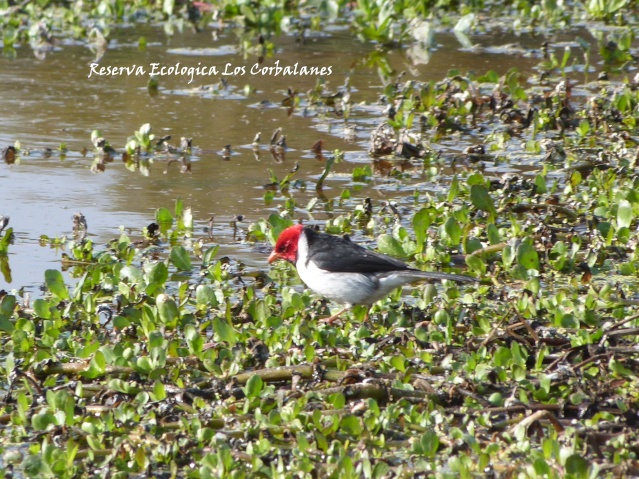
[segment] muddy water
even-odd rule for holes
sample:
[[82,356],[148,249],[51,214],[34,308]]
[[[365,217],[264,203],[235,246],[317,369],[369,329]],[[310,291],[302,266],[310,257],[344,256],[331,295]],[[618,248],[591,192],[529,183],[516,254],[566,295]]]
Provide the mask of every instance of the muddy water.
[[[40,234],[55,237],[71,234],[73,214],[78,210],[86,216],[91,237],[98,246],[118,236],[122,225],[136,235],[153,219],[155,209],[162,206],[172,209],[177,196],[193,209],[199,235],[211,215],[215,215],[215,240],[223,245],[225,254],[240,256],[251,268],[263,267],[263,253],[233,240],[228,221],[240,213],[247,224],[276,211],[276,206],[263,204],[264,184],[269,183],[269,167],[281,179],[298,161],[301,166],[296,178],[313,182],[325,167],[308,152],[314,142],[323,138],[325,151],[346,150],[347,162],[337,166],[324,191],[330,199],[350,185],[353,162],[371,164],[367,155],[369,128],[378,124],[382,108],[369,106],[381,96],[381,79],[374,68],[354,67],[375,48],[353,40],[346,30],[332,29],[330,36],[313,37],[302,44],[288,36],[275,37],[276,54],[265,62],[269,66],[277,59],[284,65],[330,66],[333,74],[324,78],[327,91],[336,92],[349,78],[354,106],[351,120],[359,126],[354,143],[343,139],[343,121],[330,113],[320,114],[300,108],[290,114],[280,105],[289,87],[303,93],[315,87],[318,77],[251,76],[250,69],[257,57],[237,54],[238,38],[231,32],[213,40],[210,34],[197,34],[187,31],[169,39],[158,28],[117,29],[101,64],[105,66],[141,66],[148,73],[154,63],[168,67],[176,64],[214,66],[223,71],[227,64],[246,68],[247,74],[225,77],[227,84],[220,83],[222,76],[196,77],[190,85],[188,76],[161,76],[159,93],[153,97],[147,92],[148,75],[89,76],[93,53],[83,45],[62,45],[42,60],[35,59],[27,47],[21,48],[13,61],[0,57],[0,99],[4,108],[0,120],[0,149],[17,141],[31,153],[12,166],[0,162],[0,215],[9,215],[17,238],[10,250],[11,279],[0,275],[0,290],[23,287],[36,294],[45,269],[59,266],[61,250],[38,245]],[[393,69],[406,72],[405,79],[440,80],[450,68],[481,73],[492,69],[501,74],[514,66],[527,73],[540,61],[534,56],[543,39],[479,37],[472,41],[487,46],[517,42],[524,47],[523,53],[505,55],[501,50],[463,50],[453,35],[440,34],[438,48],[429,54],[428,63],[414,63],[426,52],[398,50],[388,56]],[[157,136],[172,135],[171,144],[179,145],[179,137],[193,137],[194,151],[190,173],[180,173],[180,166],[160,160],[151,165],[148,176],[127,170],[119,159],[106,165],[104,172],[94,173],[91,131],[98,128],[111,145],[122,152],[128,137],[148,121]],[[266,148],[271,134],[278,127],[283,129],[289,149],[284,163],[275,163]],[[378,200],[390,198],[394,187],[385,189],[383,179],[375,179],[357,193]],[[295,196],[304,218],[303,206],[315,195],[313,186]],[[256,159],[249,146],[257,132],[262,132],[260,159]],[[233,147],[230,161],[224,161],[220,152],[227,143]],[[62,142],[69,150],[63,159],[56,150]],[[143,35],[147,40],[147,48],[140,51],[137,40]]]

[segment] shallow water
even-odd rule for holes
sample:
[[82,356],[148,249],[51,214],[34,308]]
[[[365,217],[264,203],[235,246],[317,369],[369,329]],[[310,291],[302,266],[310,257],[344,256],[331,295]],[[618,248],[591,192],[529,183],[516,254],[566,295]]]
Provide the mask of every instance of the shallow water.
[[[240,257],[251,268],[265,267],[263,253],[233,237],[229,222],[237,215],[244,215],[244,226],[268,215],[277,207],[263,203],[264,185],[269,182],[269,168],[281,179],[299,162],[301,167],[295,178],[314,181],[324,169],[324,164],[314,159],[309,149],[317,140],[324,139],[324,151],[345,150],[347,162],[336,166],[323,191],[330,198],[338,196],[344,187],[351,185],[354,163],[372,164],[367,152],[370,132],[380,121],[384,107],[374,105],[381,94],[381,79],[374,68],[354,67],[376,47],[355,41],[345,29],[331,28],[330,34],[314,37],[302,44],[285,34],[274,39],[277,53],[264,64],[299,65],[331,67],[333,74],[325,78],[326,91],[335,92],[348,81],[353,88],[351,122],[358,126],[355,143],[344,140],[343,119],[300,108],[290,115],[281,105],[289,87],[303,93],[315,87],[318,77],[252,76],[249,71],[257,59],[236,53],[238,42],[232,31],[213,39],[210,34],[186,31],[168,39],[159,27],[117,28],[101,66],[142,66],[148,74],[154,62],[162,65],[215,66],[221,71],[229,64],[247,69],[246,75],[225,77],[227,85],[221,83],[222,76],[206,77],[170,76],[161,76],[159,93],[152,97],[147,90],[148,75],[89,76],[93,53],[86,47],[66,43],[47,55],[45,60],[36,60],[27,46],[19,49],[16,59],[0,58],[0,92],[4,113],[0,118],[0,149],[19,141],[31,153],[15,165],[0,164],[0,215],[9,215],[17,238],[8,255],[13,277],[0,277],[0,289],[21,288],[36,293],[45,269],[58,267],[62,250],[38,245],[40,235],[71,236],[73,213],[80,211],[86,216],[91,237],[98,247],[119,235],[121,225],[135,236],[154,219],[154,211],[161,206],[172,210],[177,197],[193,209],[197,234],[202,234],[211,216],[215,215],[214,240],[223,245],[223,253]],[[503,48],[464,49],[452,34],[438,34],[439,48],[429,53],[428,64],[413,63],[427,52],[401,49],[390,52],[389,62],[397,72],[405,72],[404,79],[441,80],[450,68],[481,73],[492,69],[502,74],[514,66],[526,74],[532,74],[543,38],[500,36],[478,36],[472,41],[487,48],[516,42],[523,48],[505,55]],[[157,161],[151,165],[148,176],[127,170],[119,158],[105,165],[105,172],[95,173],[91,132],[97,128],[116,150],[123,151],[128,137],[148,121],[157,136],[172,135],[171,144],[179,146],[180,136],[194,138],[191,173],[180,173],[180,165]],[[392,198],[397,192],[397,183],[376,176],[357,193],[360,198],[370,196],[374,201]],[[269,137],[276,128],[282,128],[289,149],[284,163],[276,163],[268,152]],[[416,171],[407,183],[407,188],[434,188]],[[465,137],[442,147],[460,152],[474,139]],[[257,161],[250,146],[256,133],[262,131],[260,157]],[[305,193],[295,193],[300,208],[316,195],[312,186]],[[531,167],[503,164],[494,171],[523,171]],[[227,143],[233,147],[230,161],[224,161],[220,152]],[[63,142],[69,150],[63,160],[56,149]],[[137,40],[144,35],[148,47],[140,51]],[[327,217],[318,207],[314,219]]]

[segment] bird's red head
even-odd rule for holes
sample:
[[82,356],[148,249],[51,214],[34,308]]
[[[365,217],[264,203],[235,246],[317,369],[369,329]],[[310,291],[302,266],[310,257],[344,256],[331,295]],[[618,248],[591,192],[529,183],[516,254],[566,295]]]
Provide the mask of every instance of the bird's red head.
[[279,259],[283,259],[292,263],[295,263],[297,259],[297,252],[299,239],[304,227],[300,224],[284,229],[280,235],[273,250],[268,258],[268,262],[271,263]]

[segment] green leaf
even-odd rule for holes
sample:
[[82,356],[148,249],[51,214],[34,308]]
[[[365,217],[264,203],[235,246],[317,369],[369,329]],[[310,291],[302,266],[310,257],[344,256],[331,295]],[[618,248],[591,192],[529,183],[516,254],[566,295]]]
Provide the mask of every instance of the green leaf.
[[42,412],[33,416],[31,422],[32,426],[35,430],[44,431],[48,430],[57,424],[57,420],[53,414],[46,412]]
[[422,449],[422,453],[429,457],[433,457],[436,455],[440,442],[438,437],[436,433],[432,431],[427,431],[420,439],[420,445]]
[[199,309],[206,309],[210,307],[217,307],[219,303],[215,294],[215,292],[210,286],[201,284],[196,289],[196,304]]
[[34,311],[38,317],[45,319],[49,319],[51,316],[51,312],[49,308],[49,302],[43,299],[39,298],[33,301],[33,307]]
[[536,193],[539,194],[545,194],[547,191],[546,181],[545,177],[541,175],[536,175],[534,183],[535,181]]
[[117,315],[113,318],[113,324],[114,328],[121,330],[127,327],[131,324],[129,320],[123,316]]
[[164,347],[166,339],[162,331],[152,331],[148,336],[148,347],[149,351],[156,348],[160,348]]
[[383,234],[378,237],[377,242],[377,247],[380,252],[394,257],[400,257],[398,258],[406,257],[406,253],[405,253],[401,243],[396,239],[392,236],[388,234]]
[[146,123],[142,125],[137,133],[139,133],[142,138],[150,138],[152,129],[150,123]]
[[470,196],[472,204],[478,209],[487,212],[493,217],[496,213],[496,212],[493,200],[489,193],[487,189],[484,185],[475,184],[471,186]]
[[467,255],[465,258],[465,261],[468,267],[473,271],[477,272],[481,274],[486,274],[486,266],[484,262],[480,257]]
[[404,356],[396,355],[391,358],[390,363],[393,368],[399,371],[403,372],[406,370],[405,365],[405,358]]
[[457,22],[453,30],[456,32],[466,33],[470,33],[470,31],[475,21],[476,17],[474,13],[469,13],[460,18]]
[[[0,320],[8,321],[12,317],[16,304],[16,299],[14,295],[8,294],[1,299],[0,300]],[[0,329],[3,329],[0,325]],[[10,327],[13,329],[13,326]]]
[[325,168],[322,174],[318,180],[316,184],[316,190],[321,191],[323,187],[324,182],[330,171],[335,161],[335,155],[330,155],[326,161],[326,163]]
[[161,294],[157,296],[156,302],[157,308],[160,321],[165,324],[172,324],[176,321],[179,316],[179,309],[176,303],[169,295],[165,294]]
[[237,341],[236,333],[233,327],[228,324],[224,319],[218,318],[214,318],[213,323],[213,329],[217,336],[220,341],[224,341],[234,345]]
[[182,216],[184,209],[184,204],[182,199],[178,197],[175,203],[175,218],[179,218]]
[[504,265],[506,268],[510,268],[515,259],[515,250],[509,245],[503,249],[502,254],[502,261]]
[[502,240],[500,235],[499,230],[493,223],[487,225],[487,234],[490,244],[493,245],[501,243]]
[[493,362],[495,366],[502,367],[506,367],[509,365],[512,358],[512,354],[509,348],[501,346],[497,348],[497,349],[493,356]]
[[157,209],[155,215],[156,221],[160,227],[161,232],[165,234],[173,225],[173,217],[170,211],[166,208],[162,207]]
[[164,0],[163,3],[163,9],[164,13],[168,16],[172,15],[174,8],[175,4],[175,0]]
[[69,293],[65,284],[64,283],[63,277],[60,271],[50,269],[45,271],[45,282],[49,290],[53,295],[59,299],[64,300],[69,299]]
[[355,416],[351,415],[347,415],[342,418],[340,425],[340,429],[346,433],[356,437],[360,436],[363,430],[363,427],[359,418]]
[[413,227],[415,234],[417,246],[417,253],[422,252],[427,238],[428,230],[432,222],[431,209],[427,208],[421,208],[415,215],[413,219]]
[[148,356],[142,356],[137,358],[135,365],[138,372],[145,374],[150,374],[154,368],[152,362]]
[[479,239],[475,238],[470,238],[466,241],[465,248],[465,253],[469,255],[475,252],[475,251],[483,249],[483,244]]
[[184,209],[184,211],[182,215],[182,227],[191,230],[193,229],[193,216],[192,209],[189,207]]
[[390,469],[389,465],[385,462],[381,461],[377,463],[376,463],[374,467],[373,466],[372,478],[375,479],[382,479],[388,477],[387,475],[390,470]]
[[590,125],[588,121],[583,119],[575,130],[580,136],[585,137],[588,133],[590,130]]
[[137,267],[132,265],[128,265],[123,267],[120,271],[120,277],[122,280],[127,279],[131,283],[142,283],[144,280],[144,275],[141,269]]
[[76,353],[78,357],[83,359],[92,357],[97,352],[100,347],[100,343],[97,341],[93,341],[89,342],[86,342],[83,347],[79,348]]
[[459,177],[458,179],[456,174],[450,183],[450,185],[448,188],[448,202],[451,203],[456,199],[458,194],[459,194]]
[[195,355],[201,354],[204,343],[203,339],[199,332],[197,328],[192,325],[187,325],[184,332],[185,339],[186,339],[190,354],[197,354]]
[[526,240],[520,244],[517,253],[517,263],[527,270],[535,270],[539,271],[540,266],[538,253],[532,244],[530,240]]
[[310,443],[309,443],[305,433],[301,431],[300,431],[296,433],[296,440],[298,449],[303,453],[309,449],[310,447]]
[[633,219],[633,211],[632,206],[629,201],[625,200],[620,200],[617,210],[617,223],[619,228],[626,227],[624,228],[629,228]]
[[6,283],[11,283],[12,279],[11,268],[10,268],[8,256],[4,254],[0,254],[0,272],[4,278]]
[[4,366],[4,372],[8,378],[11,374],[13,374],[15,366],[15,358],[13,353],[6,354],[6,358]]
[[166,208],[162,207],[156,210],[155,218],[158,223],[171,223],[172,225],[173,220],[173,216],[172,216],[170,211]]
[[254,9],[251,9],[249,5],[245,4],[240,4],[240,11],[242,15],[246,18],[247,23],[252,24],[254,24],[253,25],[257,23],[257,18],[253,10]]
[[172,248],[170,255],[170,259],[173,264],[178,270],[185,271],[191,271],[192,267],[189,255],[186,249],[183,246],[179,245]]
[[163,401],[167,396],[164,384],[160,381],[156,381],[154,384],[153,393],[153,400],[156,401]]
[[326,437],[319,430],[315,430],[314,433],[316,444],[317,444],[317,448],[321,451],[327,451],[328,447],[328,441]]
[[362,167],[356,167],[353,169],[352,178],[354,182],[364,182],[373,175],[370,166],[367,165]]
[[246,383],[246,387],[244,388],[246,396],[250,398],[260,397],[259,396],[264,387],[264,383],[261,377],[257,375],[252,375]]
[[566,466],[566,472],[580,478],[584,478],[588,477],[588,472],[589,464],[587,460],[577,454],[573,454],[566,459],[565,468]]
[[89,364],[89,368],[81,375],[91,379],[104,375],[106,371],[106,362],[103,352],[98,350],[94,355],[91,360]]
[[14,228],[10,227],[5,230],[4,236],[0,237],[0,254],[6,254],[8,251],[9,244],[12,242],[13,238],[13,229]]
[[293,224],[291,220],[287,218],[284,218],[278,214],[272,213],[268,219],[268,223],[271,228],[269,236],[269,240],[274,244],[281,233],[285,229]]
[[202,259],[203,267],[207,267],[210,265],[217,254],[219,250],[219,245],[215,245],[207,249]]
[[444,229],[450,241],[449,244],[452,246],[458,246],[461,239],[462,231],[461,226],[453,216],[449,217],[444,225]]
[[550,467],[547,462],[543,458],[539,457],[534,461],[533,466],[536,474],[541,477],[545,476],[550,477],[551,468]]
[[111,379],[107,384],[107,388],[119,392],[126,394],[133,395],[138,394],[141,390],[139,386],[134,383],[127,382],[123,380],[115,378],[117,379]]
[[[147,289],[147,294],[152,294],[159,288],[164,286],[169,276],[168,268],[164,262],[157,262],[148,274],[147,282],[149,286]],[[149,287],[153,287],[153,291],[149,291]]]
[[431,338],[427,329],[422,327],[420,327],[415,329],[415,336],[419,341],[426,342]]
[[488,182],[480,172],[476,172],[468,176],[468,177],[465,181],[468,186],[480,185],[483,186]]
[[629,243],[628,242],[631,238],[631,231],[629,228],[625,227],[619,227],[617,231],[617,237],[620,243],[625,244]]
[[345,397],[342,393],[338,392],[332,394],[328,396],[328,403],[332,405],[334,409],[341,409],[345,406],[346,402],[346,398]]
[[613,359],[610,361],[609,366],[610,370],[622,377],[628,377],[630,378],[635,377],[633,371],[627,368],[620,362]]

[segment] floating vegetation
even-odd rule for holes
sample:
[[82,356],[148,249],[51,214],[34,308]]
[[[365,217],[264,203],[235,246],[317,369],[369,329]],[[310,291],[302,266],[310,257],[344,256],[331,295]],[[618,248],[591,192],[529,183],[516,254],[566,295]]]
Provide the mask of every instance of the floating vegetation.
[[[503,195],[515,184],[490,184],[477,172],[464,184],[455,179],[446,202],[429,202],[407,218],[393,202],[378,210],[370,202],[326,226],[328,231],[346,231],[360,223],[371,231],[390,228],[376,239],[379,251],[423,263],[454,261],[457,248],[465,249],[467,265],[486,279],[473,293],[448,284],[433,302],[436,285],[414,290],[407,301],[396,295],[375,305],[371,324],[360,323],[365,311],[355,310],[340,329],[317,322],[327,309],[310,294],[288,286],[291,269],[278,266],[268,275],[247,275],[240,263],[218,256],[218,245],[201,249],[179,239],[193,236],[193,218],[180,200],[174,213],[159,208],[152,242],[135,243],[124,234],[104,251],[96,251],[85,237],[70,243],[69,262],[80,281],[70,290],[57,270],[45,273],[46,295],[33,301],[6,293],[0,301],[0,327],[10,392],[5,396],[5,425],[11,437],[33,438],[38,448],[15,455],[6,452],[3,459],[31,474],[76,477],[98,464],[113,471],[172,470],[195,476],[272,474],[272,460],[323,474],[366,467],[392,474],[452,467],[454,471],[481,472],[487,467],[505,474],[533,466],[545,470],[567,466],[584,474],[605,470],[616,475],[613,457],[622,457],[623,468],[631,468],[634,451],[634,343],[636,318],[635,281],[608,282],[610,258],[622,259],[625,270],[637,260],[633,245],[606,247],[606,238],[622,237],[637,217],[629,200],[621,201],[607,226],[588,222],[580,192],[602,191],[603,184],[624,182],[609,170],[595,170],[572,191],[573,201],[560,192],[556,203],[532,204]],[[248,236],[258,241],[275,238],[291,221],[275,215],[250,227]],[[508,451],[525,447],[533,453],[515,460]],[[165,259],[156,259],[146,251],[158,247],[166,252]],[[457,438],[469,447],[460,450],[452,439]],[[521,184],[520,193],[530,191],[532,184]],[[414,235],[400,225],[408,219]],[[599,460],[590,459],[589,450],[598,451]],[[82,214],[73,221],[81,228]]]

